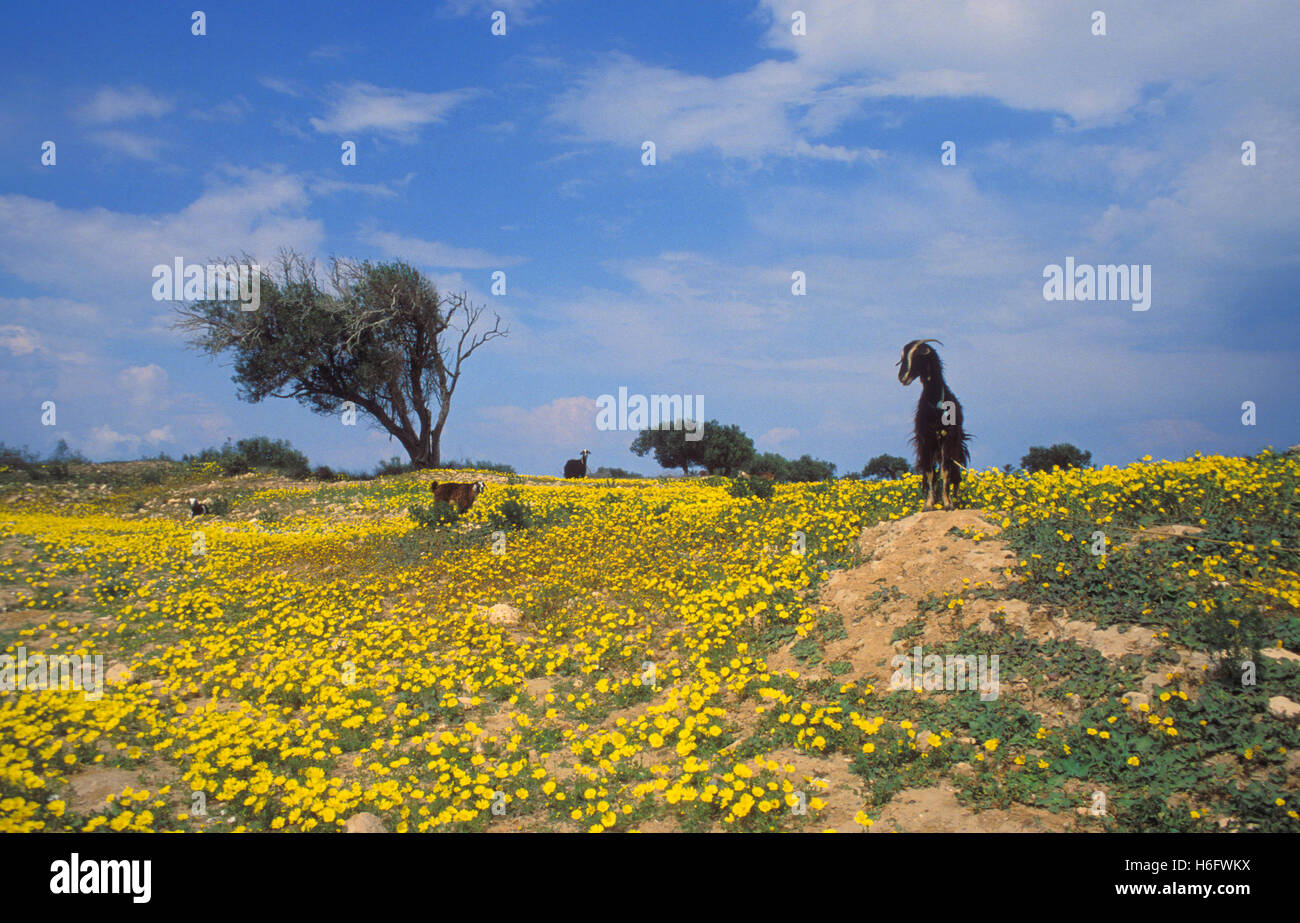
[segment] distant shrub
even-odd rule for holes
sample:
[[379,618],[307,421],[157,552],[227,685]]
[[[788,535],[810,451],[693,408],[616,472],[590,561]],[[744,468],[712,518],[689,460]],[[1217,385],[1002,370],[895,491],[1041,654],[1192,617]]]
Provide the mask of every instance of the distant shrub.
[[634,479],[642,477],[639,474],[616,467],[601,467],[594,472],[591,476],[597,479]]
[[393,456],[389,460],[380,462],[376,467],[375,476],[388,476],[404,474],[414,470],[414,466],[407,460],[405,461],[397,456]]
[[771,475],[774,480],[783,481],[788,480],[788,475],[790,462],[778,453],[758,453],[752,461],[748,469],[751,475]]
[[887,454],[881,454],[871,459],[863,469],[862,476],[866,478],[875,478],[891,480],[904,477],[911,472],[911,464],[904,458]]
[[316,480],[327,481],[331,481],[335,479],[335,473],[329,466],[321,465],[312,470],[312,475]]
[[184,460],[193,465],[216,463],[226,475],[237,475],[247,473],[255,469],[272,470],[293,478],[307,478],[310,473],[310,465],[306,455],[292,447],[288,440],[273,440],[264,436],[258,436],[232,443],[229,439],[221,448],[208,448],[193,456],[185,456]]
[[763,500],[771,499],[775,493],[774,483],[765,479],[734,478],[727,488],[731,496],[738,498],[754,497]]
[[517,472],[511,464],[497,463],[484,459],[474,460],[466,459],[459,461],[452,460],[441,464],[442,468],[457,470],[475,470],[490,471],[509,475]]
[[531,507],[521,500],[517,491],[510,491],[508,496],[498,507],[489,514],[489,524],[494,530],[507,531],[521,531],[532,527],[535,523],[535,517]]
[[1083,451],[1072,444],[1060,443],[1049,447],[1031,446],[1028,453],[1021,460],[1021,466],[1024,471],[1031,473],[1043,471],[1051,471],[1055,466],[1064,469],[1088,466],[1091,460],[1091,451]]
[[805,482],[824,481],[833,478],[836,465],[827,461],[813,458],[806,454],[797,459],[789,462],[787,474],[788,479],[793,482]]
[[0,481],[64,481],[71,477],[69,463],[87,463],[85,458],[69,449],[65,440],[60,439],[55,451],[46,460],[24,447],[20,448],[10,447],[0,443]]
[[206,504],[210,515],[219,516],[228,514],[230,511],[230,501],[226,497],[217,498]]

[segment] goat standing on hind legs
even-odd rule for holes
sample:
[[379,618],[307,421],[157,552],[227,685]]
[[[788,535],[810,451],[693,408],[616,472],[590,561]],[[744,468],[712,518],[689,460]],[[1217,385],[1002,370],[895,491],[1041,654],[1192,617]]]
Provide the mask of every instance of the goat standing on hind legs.
[[917,463],[916,471],[922,475],[927,494],[923,511],[934,510],[934,485],[936,470],[942,479],[941,503],[946,511],[954,509],[962,471],[969,462],[967,441],[970,437],[964,430],[962,408],[955,395],[947,388],[942,375],[942,364],[938,355],[928,344],[938,340],[913,340],[904,346],[899,363],[898,379],[905,387],[918,377],[922,380],[922,393],[915,413],[912,443],[915,447]]

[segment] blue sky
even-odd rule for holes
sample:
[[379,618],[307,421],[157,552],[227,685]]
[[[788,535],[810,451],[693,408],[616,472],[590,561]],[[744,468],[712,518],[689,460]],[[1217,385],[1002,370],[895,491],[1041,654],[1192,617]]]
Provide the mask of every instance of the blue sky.
[[[596,398],[609,392],[703,394],[707,416],[740,425],[763,450],[828,458],[848,472],[881,452],[903,455],[918,388],[898,385],[892,366],[908,339],[939,337],[949,383],[964,404],[976,467],[1016,462],[1029,446],[1073,441],[1105,464],[1202,452],[1244,453],[1298,442],[1296,276],[1300,245],[1298,6],[1288,0],[1233,3],[992,0],[605,3],[455,0],[438,4],[205,4],[207,35],[192,36],[189,10],[145,2],[117,10],[55,4],[7,11],[0,56],[0,388],[7,410],[0,440],[44,451],[61,438],[97,460],[189,452],[254,433],[288,438],[315,462],[360,469],[401,451],[383,432],[315,415],[292,401],[238,402],[228,366],[192,352],[169,326],[171,305],[150,298],[153,266],[247,252],[267,264],[281,246],[313,255],[405,260],[502,316],[512,332],[470,358],[443,440],[444,457],[492,458],[531,473],[559,473],[565,459],[588,447],[592,463],[658,473],[627,450],[634,433],[596,431]],[[1045,301],[1043,268],[1066,261],[1151,265],[1150,310],[1117,301]],[[494,270],[507,273],[507,295],[489,293]],[[355,141],[357,165],[341,164],[340,144]],[[42,426],[42,402],[53,400],[58,425]],[[490,34],[492,11],[505,12],[506,35]],[[1256,403],[1257,425],[1242,425],[1242,402]],[[793,271],[806,273],[807,294],[791,294]],[[43,142],[56,142],[56,164],[41,165]],[[940,163],[943,142],[956,143],[956,165]],[[641,164],[645,140],[656,143],[657,164]],[[1256,164],[1242,164],[1242,142],[1255,143]],[[1106,11],[1105,35],[1093,35],[1095,9]],[[793,12],[805,13],[806,34],[792,34]]]

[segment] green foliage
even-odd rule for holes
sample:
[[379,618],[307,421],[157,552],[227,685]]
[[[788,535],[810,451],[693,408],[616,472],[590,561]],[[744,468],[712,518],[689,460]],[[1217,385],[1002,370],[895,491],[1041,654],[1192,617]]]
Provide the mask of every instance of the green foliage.
[[44,459],[26,448],[9,447],[0,442],[0,482],[30,481],[35,482],[69,480],[72,476],[70,464],[89,464],[85,457],[69,448],[66,440],[60,439],[54,452]]
[[[506,333],[498,320],[491,330],[474,331],[483,309],[471,306],[466,295],[442,295],[420,271],[405,262],[376,263],[335,258],[329,264],[329,286],[319,284],[315,262],[288,250],[282,253],[273,272],[261,271],[259,310],[246,312],[237,301],[205,300],[177,305],[181,328],[189,332],[191,345],[213,356],[231,352],[239,398],[254,403],[269,397],[292,397],[315,413],[332,415],[345,408],[371,413],[401,444],[417,467],[437,466],[441,435],[464,362],[481,345]],[[257,264],[252,258],[230,263]]]
[[602,466],[593,473],[592,477],[598,479],[636,479],[642,477],[639,474],[616,467],[608,467]]
[[1091,459],[1091,452],[1085,452],[1069,443],[1059,443],[1049,447],[1031,446],[1028,453],[1021,460],[1021,466],[1026,472],[1033,473],[1041,471],[1051,471],[1055,466],[1062,469],[1087,466]]
[[777,453],[768,452],[755,455],[748,468],[749,472],[754,475],[769,474],[777,481],[789,481],[789,461]]
[[472,460],[468,458],[460,461],[453,460],[440,463],[441,468],[457,470],[473,470],[490,471],[510,475],[517,474],[516,470],[512,465],[494,462],[486,459],[478,459]]
[[531,506],[522,500],[517,490],[509,490],[506,497],[497,508],[490,513],[488,518],[491,529],[505,531],[520,531],[530,528],[534,525],[535,517]]
[[898,479],[910,473],[911,467],[908,461],[904,458],[887,454],[881,454],[871,459],[864,468],[862,473],[863,477],[890,480]]
[[703,437],[697,444],[699,462],[711,473],[720,472],[729,476],[738,470],[745,468],[754,457],[754,443],[736,424],[724,425],[715,420],[710,420],[704,426]]
[[440,528],[454,525],[459,520],[460,515],[456,507],[451,503],[439,500],[431,504],[414,504],[409,509],[410,515],[420,528]]
[[307,478],[311,471],[307,455],[293,448],[287,440],[273,440],[264,436],[257,436],[232,443],[229,439],[220,449],[208,448],[193,456],[185,455],[183,460],[195,466],[207,463],[217,463],[226,475],[244,474],[254,470],[266,470],[275,471],[294,478]]
[[736,424],[723,425],[717,419],[704,422],[699,439],[687,439],[688,431],[695,430],[695,423],[688,420],[678,426],[672,421],[662,422],[659,428],[641,430],[629,449],[640,457],[652,452],[656,461],[662,468],[681,468],[684,474],[690,474],[690,467],[704,467],[712,474],[720,473],[729,476],[738,470],[746,468],[755,458],[753,442]]
[[681,468],[684,474],[689,474],[690,467],[701,464],[699,449],[700,441],[690,441],[686,439],[687,431],[695,428],[694,421],[686,420],[679,426],[675,426],[673,421],[663,421],[658,429],[642,429],[630,447],[630,451],[641,457],[652,452],[656,462],[661,468],[670,469]]
[[788,479],[793,482],[808,482],[829,480],[834,477],[835,464],[830,462],[813,458],[807,454],[803,454],[800,458],[789,463],[788,472]]
[[394,456],[386,461],[380,461],[376,468],[375,476],[390,476],[408,473],[413,470],[415,470],[415,466],[409,461],[404,461],[398,456]]
[[775,495],[775,489],[772,482],[762,479],[742,478],[732,479],[728,484],[728,491],[731,496],[739,498],[752,497],[763,500],[769,500]]

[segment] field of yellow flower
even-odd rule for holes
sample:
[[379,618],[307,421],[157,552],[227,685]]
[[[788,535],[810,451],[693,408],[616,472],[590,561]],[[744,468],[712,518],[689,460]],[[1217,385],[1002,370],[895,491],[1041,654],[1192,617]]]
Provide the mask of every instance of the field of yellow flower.
[[[1106,626],[1146,626],[1163,641],[1145,657],[1110,659],[1076,643],[1006,631],[977,641],[1001,653],[1004,683],[1023,679],[1049,701],[1076,703],[1048,715],[1009,695],[995,701],[878,688],[835,660],[817,674],[767,665],[778,650],[813,665],[844,627],[817,592],[828,572],[856,565],[861,530],[920,510],[917,480],[780,485],[770,500],[744,494],[723,478],[602,482],[496,478],[459,523],[420,528],[409,510],[430,500],[427,481],[467,473],[422,473],[358,482],[292,484],[251,476],[211,486],[230,501],[230,514],[190,520],[187,506],[170,503],[206,473],[180,470],[162,483],[75,490],[32,486],[0,493],[0,645],[7,656],[102,655],[111,679],[97,700],[71,689],[0,690],[0,830],[339,830],[357,812],[374,813],[389,830],[865,830],[897,791],[950,779],[972,810],[1024,804],[1068,818],[1072,830],[1297,830],[1298,731],[1269,701],[1300,689],[1300,585],[1300,460],[1266,453],[1255,459],[1214,457],[1037,475],[973,474],[964,504],[984,510],[1018,558],[1007,589],[980,588],[918,606],[918,617],[999,592]],[[1172,670],[1140,709],[1124,699],[1139,677],[1177,661],[1176,650],[1205,652],[1210,664],[1199,677]],[[1196,528],[1171,540],[1124,544],[1133,534],[1167,523]],[[85,797],[95,779],[113,783],[108,799]],[[976,643],[971,624],[953,645]],[[833,760],[848,777],[825,777]]]

